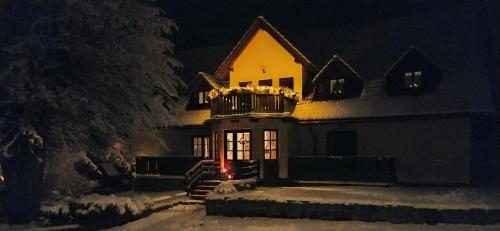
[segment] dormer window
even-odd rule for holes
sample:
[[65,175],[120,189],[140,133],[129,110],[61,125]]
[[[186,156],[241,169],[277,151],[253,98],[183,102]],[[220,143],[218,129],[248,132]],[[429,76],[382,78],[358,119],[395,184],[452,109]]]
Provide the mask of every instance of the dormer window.
[[405,87],[408,88],[416,88],[421,87],[422,83],[422,71],[416,71],[412,72],[405,72],[404,76],[405,82]]
[[201,91],[199,92],[198,93],[198,104],[201,105],[207,104],[209,103],[209,99],[208,97],[209,91]]
[[330,94],[342,94],[340,93],[344,92],[344,84],[345,80],[343,79],[333,79],[331,80],[330,81]]

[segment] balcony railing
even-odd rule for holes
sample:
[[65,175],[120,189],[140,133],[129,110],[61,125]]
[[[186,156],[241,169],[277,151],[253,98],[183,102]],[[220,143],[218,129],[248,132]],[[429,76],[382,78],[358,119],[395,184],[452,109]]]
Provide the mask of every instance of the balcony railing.
[[211,115],[229,115],[236,114],[259,113],[277,113],[292,112],[296,104],[296,100],[288,97],[285,97],[284,94],[266,94],[244,93],[234,93],[227,95],[220,95],[211,101]]

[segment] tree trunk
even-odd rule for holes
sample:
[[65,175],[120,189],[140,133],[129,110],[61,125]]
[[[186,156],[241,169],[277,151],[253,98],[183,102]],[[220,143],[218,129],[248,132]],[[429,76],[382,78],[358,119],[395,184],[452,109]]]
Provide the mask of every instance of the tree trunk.
[[43,184],[44,162],[41,157],[44,152],[43,147],[34,145],[33,138],[28,134],[24,134],[19,136],[13,145],[9,149],[10,157],[6,158],[2,158],[3,172],[5,179],[5,185],[7,200],[7,210],[8,222],[11,224],[16,224],[29,223],[31,220],[36,219],[39,211],[40,200],[43,190]]
[[7,208],[8,222],[11,224],[15,224],[28,223],[32,220],[37,218],[42,191],[43,175],[43,170],[44,166],[43,162],[39,162],[37,158],[32,155],[28,155],[33,158],[14,158],[16,159],[6,161],[5,166],[6,168],[4,172],[5,176],[5,182],[7,197]]

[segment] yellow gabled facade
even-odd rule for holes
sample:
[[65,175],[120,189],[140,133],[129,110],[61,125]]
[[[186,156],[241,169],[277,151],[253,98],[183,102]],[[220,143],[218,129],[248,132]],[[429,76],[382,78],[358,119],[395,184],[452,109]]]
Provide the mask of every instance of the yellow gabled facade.
[[240,82],[251,82],[253,86],[259,86],[259,80],[267,80],[272,79],[272,86],[278,88],[280,82],[280,78],[286,78],[293,77],[293,90],[301,96],[302,92],[303,66],[301,63],[295,61],[295,58],[274,38],[266,31],[262,29],[258,29],[244,48],[234,61],[229,72],[229,79],[230,87],[235,87],[239,86]]

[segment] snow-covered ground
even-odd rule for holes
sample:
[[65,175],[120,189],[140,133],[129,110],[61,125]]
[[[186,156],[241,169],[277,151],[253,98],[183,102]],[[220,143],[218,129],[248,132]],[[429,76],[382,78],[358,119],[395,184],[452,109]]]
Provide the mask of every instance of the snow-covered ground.
[[112,228],[107,231],[130,230],[153,230],[157,231],[168,230],[183,230],[187,231],[204,230],[236,230],[240,231],[275,230],[291,231],[300,230],[312,230],[316,231],[329,230],[354,231],[386,231],[396,230],[415,231],[474,231],[485,230],[487,231],[500,230],[500,225],[489,225],[485,226],[469,225],[456,225],[440,224],[436,225],[414,224],[394,224],[383,222],[334,221],[328,221],[304,219],[285,219],[254,217],[248,217],[242,218],[234,217],[206,216],[204,207],[200,205],[178,205],[168,210],[152,214],[151,216],[117,227]]
[[391,187],[358,186],[320,186],[316,187],[260,187],[255,190],[244,191],[228,195],[224,195],[212,194],[208,195],[208,199],[217,199],[226,198],[230,200],[233,199],[243,198],[247,200],[269,200],[281,202],[285,202],[290,200],[297,201],[305,201],[321,203],[342,204],[351,204],[403,206],[408,206],[418,208],[445,209],[500,209],[500,188],[460,188],[438,187],[401,187],[397,186]]

